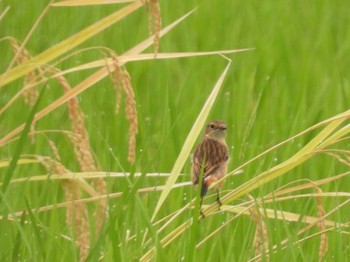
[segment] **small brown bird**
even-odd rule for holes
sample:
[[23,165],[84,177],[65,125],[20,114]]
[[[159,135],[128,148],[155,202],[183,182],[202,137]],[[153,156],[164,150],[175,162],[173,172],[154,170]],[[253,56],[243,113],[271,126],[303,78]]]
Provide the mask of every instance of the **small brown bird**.
[[[229,154],[227,145],[225,140],[226,134],[226,126],[225,122],[216,120],[208,123],[202,142],[198,145],[193,156],[192,173],[192,181],[195,186],[201,181],[200,176],[203,175],[203,178],[201,190],[201,203],[202,205],[203,198],[207,192],[210,185],[226,175],[227,171],[227,163],[229,158]],[[219,188],[223,185],[223,181],[214,187],[217,193],[217,200],[221,205],[219,194]]]

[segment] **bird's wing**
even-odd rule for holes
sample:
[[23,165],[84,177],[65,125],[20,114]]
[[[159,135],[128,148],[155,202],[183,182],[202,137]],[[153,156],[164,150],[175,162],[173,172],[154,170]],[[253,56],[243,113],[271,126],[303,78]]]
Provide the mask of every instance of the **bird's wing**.
[[205,177],[215,172],[219,166],[228,160],[228,151],[227,146],[213,139],[204,139],[202,143],[198,145],[193,157],[192,172],[192,180],[194,184],[199,184],[199,177],[202,171]]

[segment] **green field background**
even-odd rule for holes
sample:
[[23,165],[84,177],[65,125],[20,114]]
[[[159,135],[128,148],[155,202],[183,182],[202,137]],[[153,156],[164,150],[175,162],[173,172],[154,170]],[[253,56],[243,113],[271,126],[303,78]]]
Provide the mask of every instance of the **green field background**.
[[[162,24],[166,26],[192,9],[198,8],[193,14],[161,39],[159,52],[191,52],[248,48],[256,48],[252,51],[228,55],[233,61],[209,118],[227,121],[228,131],[227,140],[230,150],[230,171],[272,146],[298,133],[319,122],[349,109],[350,101],[350,2],[341,0],[293,1],[234,1],[230,0],[212,1],[160,1]],[[198,114],[227,63],[221,56],[213,56],[131,62],[126,65],[136,96],[139,126],[135,164],[131,165],[127,160],[128,122],[124,114],[124,103],[118,116],[114,112],[116,97],[112,82],[107,78],[93,86],[79,96],[79,101],[85,116],[86,125],[95,159],[102,171],[121,172],[125,171],[169,173]],[[103,253],[103,261],[137,261],[147,250],[141,249],[142,235],[148,225],[161,192],[151,192],[109,200],[110,218],[105,223],[101,236],[95,239],[89,259],[96,262]],[[256,226],[249,216],[243,216],[231,223],[199,249],[193,250],[190,246],[193,237],[201,239],[234,215],[229,213],[221,213],[202,220],[196,232],[188,231],[155,256],[158,261],[246,261],[254,256],[253,241]],[[0,261],[14,260],[13,247],[18,246],[18,261],[78,261],[78,250],[73,242],[60,238],[61,233],[69,235],[70,231],[65,221],[65,209],[56,209],[34,215],[37,222],[43,226],[38,237],[34,228],[20,223],[0,220]],[[38,54],[118,9],[120,5],[51,8],[31,37],[26,47],[32,55]],[[148,15],[143,7],[136,12],[84,43],[74,50],[94,46],[107,46],[120,55],[148,37]],[[26,208],[26,200],[31,208],[64,202],[64,195],[59,181],[47,181],[11,184],[0,207],[1,215]],[[0,22],[0,37],[12,36],[22,41],[48,2],[41,0],[2,0],[0,4],[0,12],[10,5],[10,10]],[[306,178],[315,180],[333,176],[350,169],[326,155],[318,155],[290,172],[252,192],[253,197],[263,196],[288,182]],[[246,167],[242,174],[228,179],[222,190],[233,189],[265,170],[289,158],[320,131],[316,130],[293,141]],[[79,172],[79,166],[69,142],[62,134],[39,135],[33,145],[28,139],[21,153],[53,156],[46,138],[55,141],[64,164],[70,171]],[[318,261],[319,240],[317,236],[298,245],[292,245],[271,255],[270,261]],[[29,109],[21,100],[0,116],[0,137],[4,136],[27,120]],[[306,224],[269,220],[267,224],[271,247],[286,238],[297,240],[296,232]],[[350,261],[349,235],[329,232],[329,250],[324,261]],[[172,190],[157,217],[161,218],[181,208],[195,196],[196,190],[190,186]],[[132,184],[139,188],[165,184],[166,178],[123,179],[107,179],[108,192],[127,192]],[[36,126],[37,130],[56,129],[70,129],[66,106],[62,106],[39,121]],[[318,213],[314,198],[267,205],[267,207],[314,216]],[[12,179],[47,174],[46,170],[38,165],[16,166]],[[63,63],[62,68],[68,68],[103,57],[99,51],[87,51]],[[1,88],[0,109],[22,87],[22,80],[17,80]],[[39,108],[44,107],[62,94],[62,89],[55,81],[51,81]],[[4,72],[13,56],[8,42],[0,41],[0,72]],[[349,192],[350,177],[322,186],[323,191]],[[349,223],[350,206],[345,206],[328,219]],[[80,82],[95,70],[66,75],[72,86]],[[11,158],[14,153],[16,142],[0,148],[1,159]],[[190,181],[190,158],[178,181]],[[339,204],[336,198],[323,199],[327,212]],[[174,228],[194,214],[188,212],[168,230]],[[136,240],[125,242],[127,233],[138,234]],[[349,150],[350,141],[343,141],[342,148]],[[5,177],[6,168],[1,168],[0,178]],[[317,232],[316,227],[302,236]],[[204,201],[210,203],[214,198]]]

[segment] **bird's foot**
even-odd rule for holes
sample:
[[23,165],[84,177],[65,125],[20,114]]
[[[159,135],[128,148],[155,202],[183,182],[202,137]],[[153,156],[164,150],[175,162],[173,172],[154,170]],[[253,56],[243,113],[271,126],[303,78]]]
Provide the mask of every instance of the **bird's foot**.
[[203,210],[200,210],[200,214],[202,217],[203,220],[205,218],[205,214],[201,211]]
[[221,202],[220,198],[217,198],[216,201],[219,205],[219,210],[221,210],[221,206],[223,206],[222,202]]

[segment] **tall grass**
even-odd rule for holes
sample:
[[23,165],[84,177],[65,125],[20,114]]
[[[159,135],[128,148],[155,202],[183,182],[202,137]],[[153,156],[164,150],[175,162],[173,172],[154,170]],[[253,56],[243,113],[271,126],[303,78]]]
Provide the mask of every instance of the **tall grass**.
[[[173,3],[162,1],[80,1],[36,1],[34,8],[32,1],[4,0],[0,2],[1,41],[0,86],[0,174],[1,178],[0,207],[0,257],[1,261],[20,260],[62,260],[147,261],[151,260],[260,261],[288,260],[299,261],[349,261],[349,164],[349,99],[348,82],[350,34],[347,2],[325,0],[318,3],[299,1],[288,2],[192,1]],[[204,124],[208,119],[222,119],[228,123],[228,143],[230,147],[230,170],[221,193],[222,207],[216,203],[214,194],[205,198],[201,216],[198,209],[198,193],[190,181],[190,154]],[[218,54],[227,56],[230,64]]]

